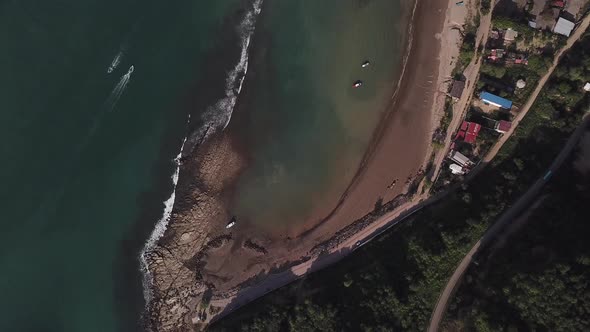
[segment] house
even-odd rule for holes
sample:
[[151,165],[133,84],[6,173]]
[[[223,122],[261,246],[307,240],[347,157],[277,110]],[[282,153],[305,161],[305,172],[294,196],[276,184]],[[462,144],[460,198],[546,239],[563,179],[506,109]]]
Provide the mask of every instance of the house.
[[450,169],[452,174],[462,175],[465,174],[465,170],[459,165],[455,163],[451,163],[453,164],[449,165],[449,169]]
[[561,0],[553,0],[551,3],[551,7],[562,9],[565,7],[565,1]]
[[486,104],[495,106],[501,108],[507,109],[511,109],[512,107],[512,101],[506,99],[495,95],[485,91],[480,94],[480,99]]
[[509,28],[505,30],[504,35],[504,41],[505,43],[509,43],[513,42],[518,35],[518,32],[510,28]]
[[465,82],[464,81],[454,80],[452,86],[452,88],[450,94],[452,98],[456,99],[460,99],[462,95],[465,86]]
[[514,60],[514,64],[528,65],[528,59],[523,55],[517,55],[515,59]]
[[508,64],[527,65],[528,65],[528,61],[527,57],[523,54],[518,54],[513,52],[509,52],[506,58],[506,63]]
[[559,34],[569,37],[571,33],[575,26],[575,23],[572,22],[562,17],[560,17],[553,29],[553,32]]
[[489,56],[487,58],[492,61],[498,61],[498,60],[503,58],[504,54],[504,50],[502,49],[492,49]]
[[502,120],[501,120],[496,123],[495,128],[496,131],[503,134],[509,131],[511,127],[512,123],[508,121]]
[[590,92],[590,82],[588,82],[584,85],[583,89],[588,92]]
[[455,140],[463,138],[464,142],[472,144],[475,143],[477,137],[479,132],[481,129],[481,125],[476,123],[464,121],[461,125],[460,129],[457,134]]
[[463,167],[468,167],[473,165],[474,163],[468,158],[464,155],[457,151],[452,151],[450,156],[451,160],[452,160],[458,164]]

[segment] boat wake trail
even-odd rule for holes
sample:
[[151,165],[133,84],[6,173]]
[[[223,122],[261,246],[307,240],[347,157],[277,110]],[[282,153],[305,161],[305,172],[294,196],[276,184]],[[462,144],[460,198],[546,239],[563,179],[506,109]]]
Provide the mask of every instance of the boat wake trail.
[[[162,237],[168,225],[174,204],[176,187],[179,179],[180,163],[184,146],[187,141],[192,142],[194,138],[202,139],[206,138],[215,131],[225,129],[230,122],[232,113],[238,97],[241,91],[243,82],[248,68],[248,52],[257,17],[260,13],[263,0],[255,0],[252,4],[252,8],[248,11],[238,27],[241,48],[239,61],[227,75],[225,87],[225,96],[219,100],[205,111],[201,118],[204,125],[198,130],[194,131],[191,135],[184,138],[178,154],[174,160],[176,164],[176,168],[172,176],[173,190],[170,197],[164,203],[165,208],[162,215],[146,243],[139,257],[143,279],[144,297],[147,309],[152,299],[152,293],[153,277],[150,272],[147,257],[156,245],[158,240]],[[117,99],[130,78],[128,76],[126,81],[122,80],[112,93]]]
[[122,76],[120,80],[112,91],[105,104],[109,112],[113,109],[125,90],[130,80],[132,74],[134,70],[133,64],[129,69],[127,73]]
[[244,18],[238,27],[238,32],[240,35],[240,43],[241,49],[239,61],[229,73],[226,79],[225,92],[225,96],[219,100],[212,106],[207,109],[202,116],[202,119],[205,124],[200,132],[195,132],[193,137],[202,137],[205,133],[205,137],[216,131],[225,129],[229,123],[238,97],[241,91],[243,82],[247,73],[248,67],[248,52],[251,39],[255,29],[256,20],[261,11],[262,0],[255,0],[251,9],[246,14]]
[[112,73],[118,66],[120,63],[124,55],[124,48],[122,47],[119,52],[113,59],[107,71],[108,74]]

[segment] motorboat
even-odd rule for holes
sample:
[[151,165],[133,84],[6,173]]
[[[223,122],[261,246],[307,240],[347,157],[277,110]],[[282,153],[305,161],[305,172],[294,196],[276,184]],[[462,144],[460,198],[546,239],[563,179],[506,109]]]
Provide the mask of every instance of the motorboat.
[[232,228],[236,223],[237,220],[236,217],[232,217],[232,218],[228,224],[226,225],[226,229]]
[[354,82],[353,87],[354,88],[358,88],[362,86],[363,82],[360,80],[358,80]]
[[366,61],[362,63],[361,67],[364,68],[368,67],[370,64],[370,62],[368,61]]

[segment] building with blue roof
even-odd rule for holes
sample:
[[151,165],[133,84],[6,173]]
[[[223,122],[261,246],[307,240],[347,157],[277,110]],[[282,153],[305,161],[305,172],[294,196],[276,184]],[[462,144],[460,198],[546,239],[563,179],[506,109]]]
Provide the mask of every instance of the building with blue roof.
[[507,109],[511,109],[512,105],[512,101],[490,93],[485,91],[480,94],[480,98],[485,104],[489,104],[497,107]]

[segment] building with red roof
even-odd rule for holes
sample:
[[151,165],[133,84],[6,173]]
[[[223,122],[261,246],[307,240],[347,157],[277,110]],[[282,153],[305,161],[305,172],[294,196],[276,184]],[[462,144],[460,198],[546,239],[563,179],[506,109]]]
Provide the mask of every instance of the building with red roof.
[[500,133],[505,133],[509,131],[511,127],[512,123],[509,121],[501,120],[497,122],[495,126],[495,130]]
[[554,0],[553,2],[552,0],[551,6],[557,8],[563,9],[565,6],[565,1],[559,0]]
[[476,123],[465,121],[464,120],[455,138],[455,140],[463,139],[466,143],[470,143],[471,144],[475,143],[477,136],[481,129],[481,125]]

